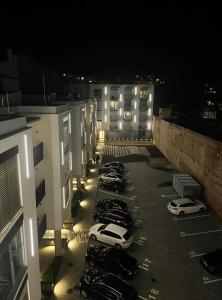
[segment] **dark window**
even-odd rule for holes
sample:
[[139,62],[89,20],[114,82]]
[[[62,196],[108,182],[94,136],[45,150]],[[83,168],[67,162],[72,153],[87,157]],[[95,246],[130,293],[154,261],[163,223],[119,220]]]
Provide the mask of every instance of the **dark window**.
[[43,158],[43,143],[41,143],[39,144],[33,148],[33,152],[34,166],[36,166]]
[[94,89],[94,97],[98,99],[101,99],[102,97],[102,90],[100,89]]
[[46,213],[42,218],[41,220],[38,220],[38,239],[40,245],[40,243],[42,238],[47,228],[47,222]]
[[127,231],[123,236],[123,237],[125,240],[129,240],[131,237],[131,235],[129,231]]
[[36,207],[38,206],[45,195],[45,180],[43,180],[37,188],[36,191]]

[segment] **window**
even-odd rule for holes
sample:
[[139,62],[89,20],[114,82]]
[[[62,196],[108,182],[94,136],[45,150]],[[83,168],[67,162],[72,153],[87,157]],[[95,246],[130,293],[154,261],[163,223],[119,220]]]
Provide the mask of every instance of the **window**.
[[124,119],[129,120],[133,119],[132,118],[132,113],[130,112],[124,112]]
[[115,111],[118,110],[118,101],[110,101],[110,110],[114,111],[113,110]]
[[65,179],[67,179],[69,177],[70,173],[70,153],[71,152],[67,151],[64,156],[64,165]]
[[139,95],[140,99],[146,99],[147,101],[148,97],[148,93],[149,95],[148,90],[148,88],[141,88],[140,93],[139,91]]
[[100,89],[94,89],[94,97],[98,99],[101,99],[102,97],[102,90]]
[[64,149],[69,145],[69,129],[68,122],[67,122],[63,124],[63,135]]
[[[0,232],[4,227],[11,219],[17,213],[21,206],[20,199],[18,172],[17,155],[13,155],[13,156],[7,159],[6,156],[10,157],[10,151],[14,149],[14,148],[1,154],[0,153]],[[2,163],[1,161],[4,160]]]

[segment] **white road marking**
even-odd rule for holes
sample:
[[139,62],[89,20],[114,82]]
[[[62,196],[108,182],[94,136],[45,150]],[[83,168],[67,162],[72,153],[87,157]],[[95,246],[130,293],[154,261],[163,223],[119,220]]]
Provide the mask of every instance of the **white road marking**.
[[138,295],[138,299],[139,298],[143,300],[147,300],[149,299],[142,296]]
[[191,258],[202,256],[206,254],[207,253],[202,253],[198,254],[190,255]]
[[176,194],[172,194],[174,195],[159,195],[162,197],[167,197],[165,198],[170,197],[177,197],[175,196],[180,197]]
[[149,269],[139,265],[138,267],[147,271],[149,270]]
[[203,215],[188,217],[173,217],[172,219],[173,221],[177,221],[189,219],[192,219],[199,218],[212,216],[209,214],[205,214],[207,215]]
[[204,281],[203,283],[206,284],[215,282],[222,281],[222,278],[219,278],[217,279]]
[[148,238],[144,237],[140,237],[141,240],[146,240]]
[[143,246],[143,243],[141,243],[138,241],[139,242],[134,241],[134,243],[138,244],[142,246]]
[[219,232],[222,231],[222,229],[218,229],[214,230],[206,231],[194,233],[188,233],[188,234],[184,232],[180,232],[180,235],[181,237],[192,236],[198,235],[211,233],[215,232]]
[[97,191],[104,193],[112,195],[116,195],[114,196],[119,197],[133,201],[135,200],[135,198],[133,198],[137,196],[128,197],[120,195],[116,193],[114,193],[108,192],[100,189]]

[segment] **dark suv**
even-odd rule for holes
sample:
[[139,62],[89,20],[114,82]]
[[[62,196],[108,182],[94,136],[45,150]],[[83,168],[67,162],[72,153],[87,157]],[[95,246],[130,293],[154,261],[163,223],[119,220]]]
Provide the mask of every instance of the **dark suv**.
[[102,223],[107,224],[112,223],[123,227],[129,229],[133,226],[133,221],[131,217],[128,212],[119,210],[117,209],[112,209],[107,211],[105,210],[97,210],[95,211],[93,216],[94,220],[98,223]]
[[86,298],[90,297],[95,300],[138,300],[138,295],[134,288],[125,281],[120,279],[119,277],[111,273],[105,273],[99,272],[95,270],[89,270],[84,273],[80,280],[80,288],[82,296]]
[[128,207],[126,203],[118,199],[112,198],[110,199],[102,199],[97,201],[96,208],[98,211],[100,210],[104,211],[103,210],[117,209],[125,211],[129,210],[128,209]]

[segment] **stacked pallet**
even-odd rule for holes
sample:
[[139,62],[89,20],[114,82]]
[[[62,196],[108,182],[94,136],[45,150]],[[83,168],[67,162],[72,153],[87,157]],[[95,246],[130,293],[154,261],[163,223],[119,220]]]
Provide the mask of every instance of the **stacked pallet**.
[[195,198],[200,199],[202,190],[201,186],[193,177],[188,174],[174,174],[173,177],[173,187],[180,197],[184,197]]

